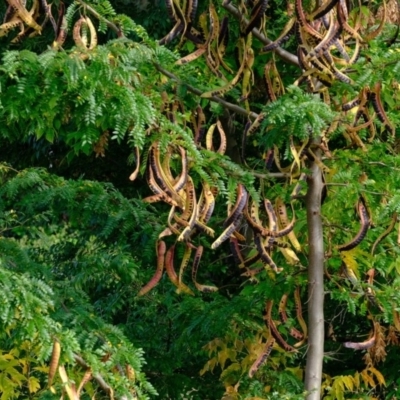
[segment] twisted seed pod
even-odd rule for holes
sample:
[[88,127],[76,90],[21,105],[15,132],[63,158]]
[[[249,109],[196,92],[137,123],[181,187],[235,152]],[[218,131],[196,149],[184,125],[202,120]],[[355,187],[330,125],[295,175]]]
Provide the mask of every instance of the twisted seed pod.
[[253,29],[254,28],[258,27],[263,17],[266,10],[268,4],[268,0],[259,0],[253,8],[251,12],[250,20],[246,28],[244,33],[246,35],[250,34]]
[[198,283],[196,279],[198,269],[202,255],[203,251],[203,246],[199,245],[197,249],[195,254],[193,263],[192,268],[192,279],[196,287],[200,292],[206,293],[215,292],[219,290],[216,286],[204,285]]
[[262,236],[260,234],[256,234],[254,238],[254,241],[256,245],[256,247],[263,262],[264,262],[270,266],[276,273],[280,273],[282,270],[282,268],[278,268],[268,253],[265,248],[262,240]]
[[303,332],[301,341],[295,344],[294,347],[298,347],[303,344],[308,335],[308,332],[307,325],[302,315],[302,308],[300,294],[300,288],[298,285],[295,290],[294,294],[296,309],[296,316],[299,323]]
[[178,292],[182,292],[190,295],[194,295],[193,291],[186,285],[182,282],[179,282],[179,280],[174,268],[173,259],[174,259],[175,245],[174,245],[170,247],[166,253],[165,258],[165,269],[170,280],[178,289]]
[[361,243],[361,242],[365,237],[368,231],[370,224],[370,219],[367,208],[365,204],[364,200],[361,196],[358,202],[357,207],[358,213],[360,217],[361,225],[359,230],[355,237],[352,240],[345,244],[338,246],[338,251],[346,251],[350,250],[354,248]]
[[236,265],[237,265],[241,268],[243,268],[242,264],[244,263],[244,260],[239,247],[239,243],[236,237],[231,236],[230,239],[230,246],[231,252],[233,256]]
[[151,290],[158,284],[161,279],[163,272],[165,260],[166,246],[165,242],[163,241],[159,241],[157,247],[157,268],[155,273],[150,281],[139,291],[138,296],[142,296],[147,293]]
[[267,327],[270,331],[272,335],[280,347],[289,352],[297,352],[297,350],[293,347],[288,344],[283,338],[279,332],[271,316],[273,302],[272,300],[268,300],[265,308],[263,318],[265,323]]
[[239,218],[242,213],[244,208],[246,205],[248,197],[247,191],[246,190],[242,184],[238,184],[237,189],[237,193],[236,202],[234,206],[230,212],[229,215],[225,221],[224,220],[223,227],[225,228],[230,225]]
[[[286,323],[288,319],[286,312],[286,307],[288,295],[284,294],[281,299],[279,305],[278,312],[282,323]],[[298,340],[302,340],[305,336],[299,331],[296,328],[292,327],[289,332],[292,337]]]
[[281,33],[275,41],[263,47],[262,52],[265,52],[274,50],[280,46],[287,41],[294,32],[295,22],[296,24],[296,18],[291,18],[284,27]]

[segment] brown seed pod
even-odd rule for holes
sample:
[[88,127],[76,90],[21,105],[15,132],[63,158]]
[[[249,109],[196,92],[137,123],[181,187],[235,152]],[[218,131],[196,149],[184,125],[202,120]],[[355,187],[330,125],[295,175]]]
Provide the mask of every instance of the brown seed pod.
[[51,387],[55,374],[57,371],[58,366],[61,352],[61,347],[60,342],[56,339],[54,339],[53,343],[53,347],[52,354],[49,366],[48,381],[48,387]]
[[376,324],[374,323],[373,333],[371,337],[368,339],[362,342],[344,342],[343,345],[344,347],[349,348],[356,350],[362,350],[371,348],[375,343],[376,339]]
[[281,335],[278,330],[271,316],[273,302],[272,300],[268,300],[265,308],[263,318],[265,323],[267,327],[270,331],[272,335],[280,347],[286,351],[291,352],[297,352],[297,350],[286,342]]
[[338,251],[347,251],[352,249],[356,247],[365,237],[368,231],[370,224],[370,219],[366,205],[362,196],[357,203],[357,210],[360,218],[361,224],[360,230],[352,240],[345,244],[338,246]]
[[179,282],[179,280],[174,268],[174,263],[173,258],[174,260],[175,245],[174,245],[170,247],[166,253],[165,258],[165,269],[170,280],[178,289],[179,292],[182,292],[187,294],[192,295],[194,294],[192,290],[186,285],[182,282]]
[[265,362],[269,356],[272,350],[275,343],[275,339],[271,336],[270,336],[267,341],[263,350],[259,356],[252,365],[250,369],[248,374],[251,379],[258,370]]
[[225,228],[230,225],[239,218],[242,214],[243,210],[246,205],[248,197],[247,191],[246,190],[242,184],[238,184],[237,189],[237,193],[236,202],[234,206],[230,212],[229,215],[225,221],[224,220],[223,227]]
[[244,260],[239,247],[239,243],[236,237],[231,236],[230,239],[230,246],[231,252],[233,256],[235,263],[235,264],[241,268],[243,268],[243,266]]
[[198,283],[196,277],[197,279],[197,273],[200,262],[203,252],[203,246],[199,245],[197,249],[195,254],[194,259],[192,266],[192,278],[193,282],[198,290],[201,292],[206,293],[215,292],[219,290],[216,286],[204,285]]
[[157,268],[155,273],[150,281],[139,291],[138,296],[142,296],[147,293],[151,290],[158,284],[161,279],[163,273],[165,260],[166,246],[165,242],[163,241],[159,241],[157,245]]
[[[281,299],[279,305],[278,312],[282,323],[286,323],[288,319],[286,312],[286,307],[288,296],[284,294]],[[291,327],[289,333],[292,337],[298,340],[302,340],[304,337],[304,335],[294,327]]]

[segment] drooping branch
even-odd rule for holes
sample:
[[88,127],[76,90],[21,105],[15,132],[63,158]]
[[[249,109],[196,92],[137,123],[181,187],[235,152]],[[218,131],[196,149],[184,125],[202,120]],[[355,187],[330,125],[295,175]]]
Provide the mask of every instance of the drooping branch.
[[[321,213],[321,195],[324,184],[320,167],[321,159],[321,151],[318,147],[314,153],[316,159],[310,163],[310,174],[307,179],[308,189],[306,199],[309,251],[308,258],[309,263],[308,270],[308,328],[309,332],[308,349],[305,376],[305,387],[308,393],[307,400],[320,400],[324,347],[324,284],[323,280],[324,276],[324,260],[323,229]],[[319,145],[319,139],[315,139],[314,144]]]
[[[245,18],[243,16],[238,9],[233,6],[230,2],[225,0],[222,5],[226,10],[240,21],[243,25],[247,26],[250,22]],[[299,66],[298,57],[291,53],[285,50],[278,46],[274,51],[284,60],[292,64]],[[252,32],[255,37],[260,40],[263,44],[268,45],[273,42],[263,34],[257,29],[253,28]]]

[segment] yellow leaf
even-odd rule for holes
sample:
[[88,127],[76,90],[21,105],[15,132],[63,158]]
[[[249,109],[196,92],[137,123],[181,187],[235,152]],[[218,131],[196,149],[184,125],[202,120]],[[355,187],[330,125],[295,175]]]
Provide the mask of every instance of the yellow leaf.
[[1,400],[8,400],[14,398],[14,397],[16,394],[15,389],[11,387],[8,387],[1,391]]
[[344,385],[343,381],[342,376],[337,376],[336,378],[335,376],[334,382],[332,385],[332,389],[331,393],[332,397],[336,399],[337,400],[344,400],[344,395],[343,397],[344,391]]
[[385,380],[383,376],[376,368],[372,367],[370,367],[369,370],[374,374],[377,379],[379,384],[386,386]]
[[209,355],[210,357],[211,353],[216,352],[218,349],[218,347],[224,348],[225,346],[225,344],[221,339],[217,338],[211,341],[203,347],[204,350],[208,350]]
[[354,256],[355,254],[356,253],[352,250],[348,251],[345,251],[341,252],[341,257],[343,261],[346,265],[349,270],[355,275],[357,276],[358,274],[358,264]]
[[25,341],[19,346],[21,350],[24,350],[29,351],[31,347],[31,343],[29,341]]
[[239,352],[241,352],[243,348],[243,342],[238,339],[235,339],[234,344],[235,349]]
[[10,353],[12,352],[8,353],[7,353],[3,355],[0,355],[0,360],[13,360],[14,358],[12,354]]
[[25,376],[26,375],[28,374],[29,366],[29,361],[26,359],[20,359],[20,363],[22,366],[22,372]]
[[304,369],[300,368],[302,367],[297,367],[289,368],[291,367],[286,367],[285,370],[289,371],[300,380],[304,379],[303,378]]
[[354,387],[354,383],[353,378],[352,376],[343,376],[343,381],[345,386],[348,390],[353,391]]
[[255,358],[252,354],[248,354],[243,360],[242,358],[241,365],[243,370],[248,370],[253,363],[255,359]]
[[218,361],[221,366],[221,369],[225,369],[224,368],[226,361],[229,357],[229,355],[227,349],[225,349],[218,352]]
[[200,372],[200,376],[204,375],[205,373],[205,372],[209,371],[212,372],[215,367],[216,363],[217,365],[217,359],[215,358],[213,358],[206,362],[206,363],[203,368]]
[[236,362],[237,363],[233,363],[226,368],[221,374],[220,379],[226,387],[232,385],[237,382],[240,377],[242,369],[241,368],[240,364]]
[[361,372],[361,376],[366,386],[368,386],[375,387],[376,385],[372,377],[368,375],[368,370],[364,370]]
[[45,373],[46,374],[48,374],[49,368],[49,366],[45,366],[45,365],[43,366],[38,366],[33,368],[33,370],[34,370]]
[[234,386],[228,386],[225,388],[226,390],[222,399],[223,400],[234,400],[238,399],[238,386],[237,384]]
[[19,349],[15,347],[16,348],[11,349],[9,354],[13,356],[14,357],[18,358],[20,353]]
[[357,371],[354,376],[354,378],[355,388],[358,389],[360,388],[360,375]]
[[246,338],[244,342],[244,344],[247,350],[250,352],[252,351],[253,343],[253,342],[250,338]]
[[28,380],[28,389],[30,393],[36,393],[40,388],[40,384],[37,378],[33,376],[30,376]]
[[21,385],[23,381],[27,381],[26,380],[25,376],[21,374],[18,370],[11,366],[5,369],[4,372],[9,375],[11,379],[19,385]]

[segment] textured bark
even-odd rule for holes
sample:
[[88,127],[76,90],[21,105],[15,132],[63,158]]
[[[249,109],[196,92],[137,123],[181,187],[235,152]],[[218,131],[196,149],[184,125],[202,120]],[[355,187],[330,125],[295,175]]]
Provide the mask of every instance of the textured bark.
[[[312,162],[310,166],[310,175],[308,178],[308,190],[306,198],[309,250],[308,258],[309,262],[308,271],[308,330],[309,334],[307,358],[305,376],[305,387],[308,392],[306,400],[319,400],[321,395],[321,387],[322,371],[324,348],[324,311],[323,307],[324,297],[324,257],[323,234],[321,214],[321,194],[324,185],[320,168],[316,162]],[[320,159],[320,150],[316,150],[314,154]]]

